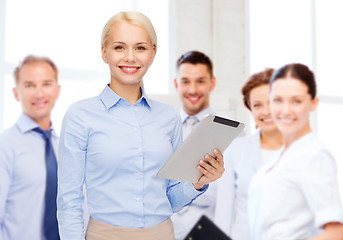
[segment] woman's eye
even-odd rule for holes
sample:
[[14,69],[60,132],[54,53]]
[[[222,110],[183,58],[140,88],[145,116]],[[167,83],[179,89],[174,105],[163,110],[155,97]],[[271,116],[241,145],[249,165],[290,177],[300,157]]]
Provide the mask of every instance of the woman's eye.
[[120,50],[124,49],[123,48],[122,46],[117,46],[113,49]]
[[145,50],[146,48],[142,46],[137,47],[138,50]]

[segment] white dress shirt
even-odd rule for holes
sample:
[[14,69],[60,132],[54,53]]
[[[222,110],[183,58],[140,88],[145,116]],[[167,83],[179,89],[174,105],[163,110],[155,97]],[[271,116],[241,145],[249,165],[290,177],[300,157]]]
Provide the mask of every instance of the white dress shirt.
[[270,159],[280,150],[274,151],[265,150],[261,148],[260,139],[260,131],[259,128],[256,132],[249,136],[238,138],[234,140],[234,141],[224,153],[224,165],[226,170],[223,175],[218,181],[217,192],[217,199],[215,215],[215,223],[228,235],[234,239],[245,240],[250,240],[251,238],[249,227],[249,223],[247,207],[248,203],[248,193],[249,185],[251,180],[258,170],[264,164],[272,160]]
[[324,224],[331,222],[338,222],[343,223],[343,211],[338,189],[336,162],[326,147],[315,137],[314,133],[309,133],[297,140],[284,152],[280,151],[275,160],[262,167],[254,177],[250,185],[248,206],[250,222],[253,240],[302,239],[308,239],[320,233]]
[[260,135],[260,130],[257,130],[253,135],[248,136],[235,139],[233,142],[223,153],[225,161],[224,160],[225,171],[222,177],[218,180],[216,209],[215,214],[215,222],[225,233],[233,238],[233,239],[246,240],[250,239],[249,225],[247,209],[247,199],[248,189],[251,179],[261,166],[262,162],[261,156]]

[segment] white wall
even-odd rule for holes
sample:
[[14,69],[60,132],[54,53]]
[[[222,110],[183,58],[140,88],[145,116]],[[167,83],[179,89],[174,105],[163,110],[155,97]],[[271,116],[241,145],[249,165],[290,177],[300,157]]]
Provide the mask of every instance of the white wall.
[[[245,122],[249,122],[249,117],[242,104],[240,90],[246,79],[247,73],[247,69],[246,14],[246,2],[241,0],[173,0],[169,2],[170,6],[170,67],[170,89],[174,88],[172,80],[175,76],[176,69],[175,65],[177,58],[187,51],[192,50],[198,50],[204,52],[213,60],[214,68],[214,74],[217,79],[217,85],[212,94],[211,101],[211,105],[213,109],[217,114]],[[175,91],[171,91],[171,97],[156,96],[152,96],[163,101],[166,100],[173,105],[180,106]]]

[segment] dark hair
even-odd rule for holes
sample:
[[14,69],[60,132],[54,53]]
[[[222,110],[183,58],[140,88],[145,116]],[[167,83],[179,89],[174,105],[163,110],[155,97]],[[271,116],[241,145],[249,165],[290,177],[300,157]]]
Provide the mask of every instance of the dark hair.
[[270,80],[270,84],[272,85],[276,80],[287,77],[292,77],[297,79],[306,84],[308,88],[308,92],[313,100],[316,96],[316,90],[317,88],[314,74],[306,65],[298,63],[291,63],[293,64],[288,64],[276,70],[273,74]]
[[244,85],[241,90],[241,94],[243,95],[243,102],[246,108],[248,108],[251,112],[250,99],[250,92],[255,88],[264,85],[268,85],[271,77],[274,71],[274,69],[272,68],[266,68],[264,71],[258,72],[250,76],[247,81]]
[[189,51],[185,53],[177,60],[177,65],[176,63],[177,69],[179,68],[181,64],[187,63],[196,64],[203,64],[207,66],[209,72],[211,77],[213,76],[213,65],[211,59],[205,54],[199,51]]
[[44,62],[50,65],[55,73],[56,80],[58,80],[58,69],[55,63],[50,59],[46,57],[40,57],[33,55],[29,55],[25,57],[22,62],[20,62],[18,66],[15,69],[13,75],[14,73],[15,82],[17,85],[19,78],[19,73],[21,69],[22,69],[24,65],[40,62]]

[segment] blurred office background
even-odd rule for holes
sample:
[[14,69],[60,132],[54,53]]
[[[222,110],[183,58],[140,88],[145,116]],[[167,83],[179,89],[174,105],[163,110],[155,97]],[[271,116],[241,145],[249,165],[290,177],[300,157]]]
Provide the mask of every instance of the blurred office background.
[[178,107],[180,104],[173,86],[173,80],[175,76],[175,61],[184,52],[190,50],[200,50],[212,57],[214,64],[214,72],[217,78],[217,86],[212,95],[211,103],[214,110],[220,115],[241,121],[246,123],[248,135],[254,128],[249,114],[242,104],[240,90],[249,75],[268,67],[276,68],[286,63],[299,62],[306,64],[316,73],[320,103],[319,109],[312,116],[312,128],[332,150],[337,159],[340,175],[341,193],[343,197],[343,149],[341,142],[343,131],[343,79],[341,70],[343,51],[343,1],[339,0],[163,0],[100,0],[96,1],[84,0],[0,0],[0,131],[15,123],[21,111],[20,104],[14,100],[12,90],[14,83],[12,74],[15,67],[24,56],[31,54],[48,56],[58,64],[60,72],[61,95],[53,112],[54,123],[58,133],[65,112],[70,104],[83,98],[98,95],[109,81],[108,66],[101,60],[100,45],[100,37],[103,26],[112,15],[122,10],[137,10],[147,15],[155,26],[158,37],[158,51],[154,62],[144,80],[146,92],[152,97]]

